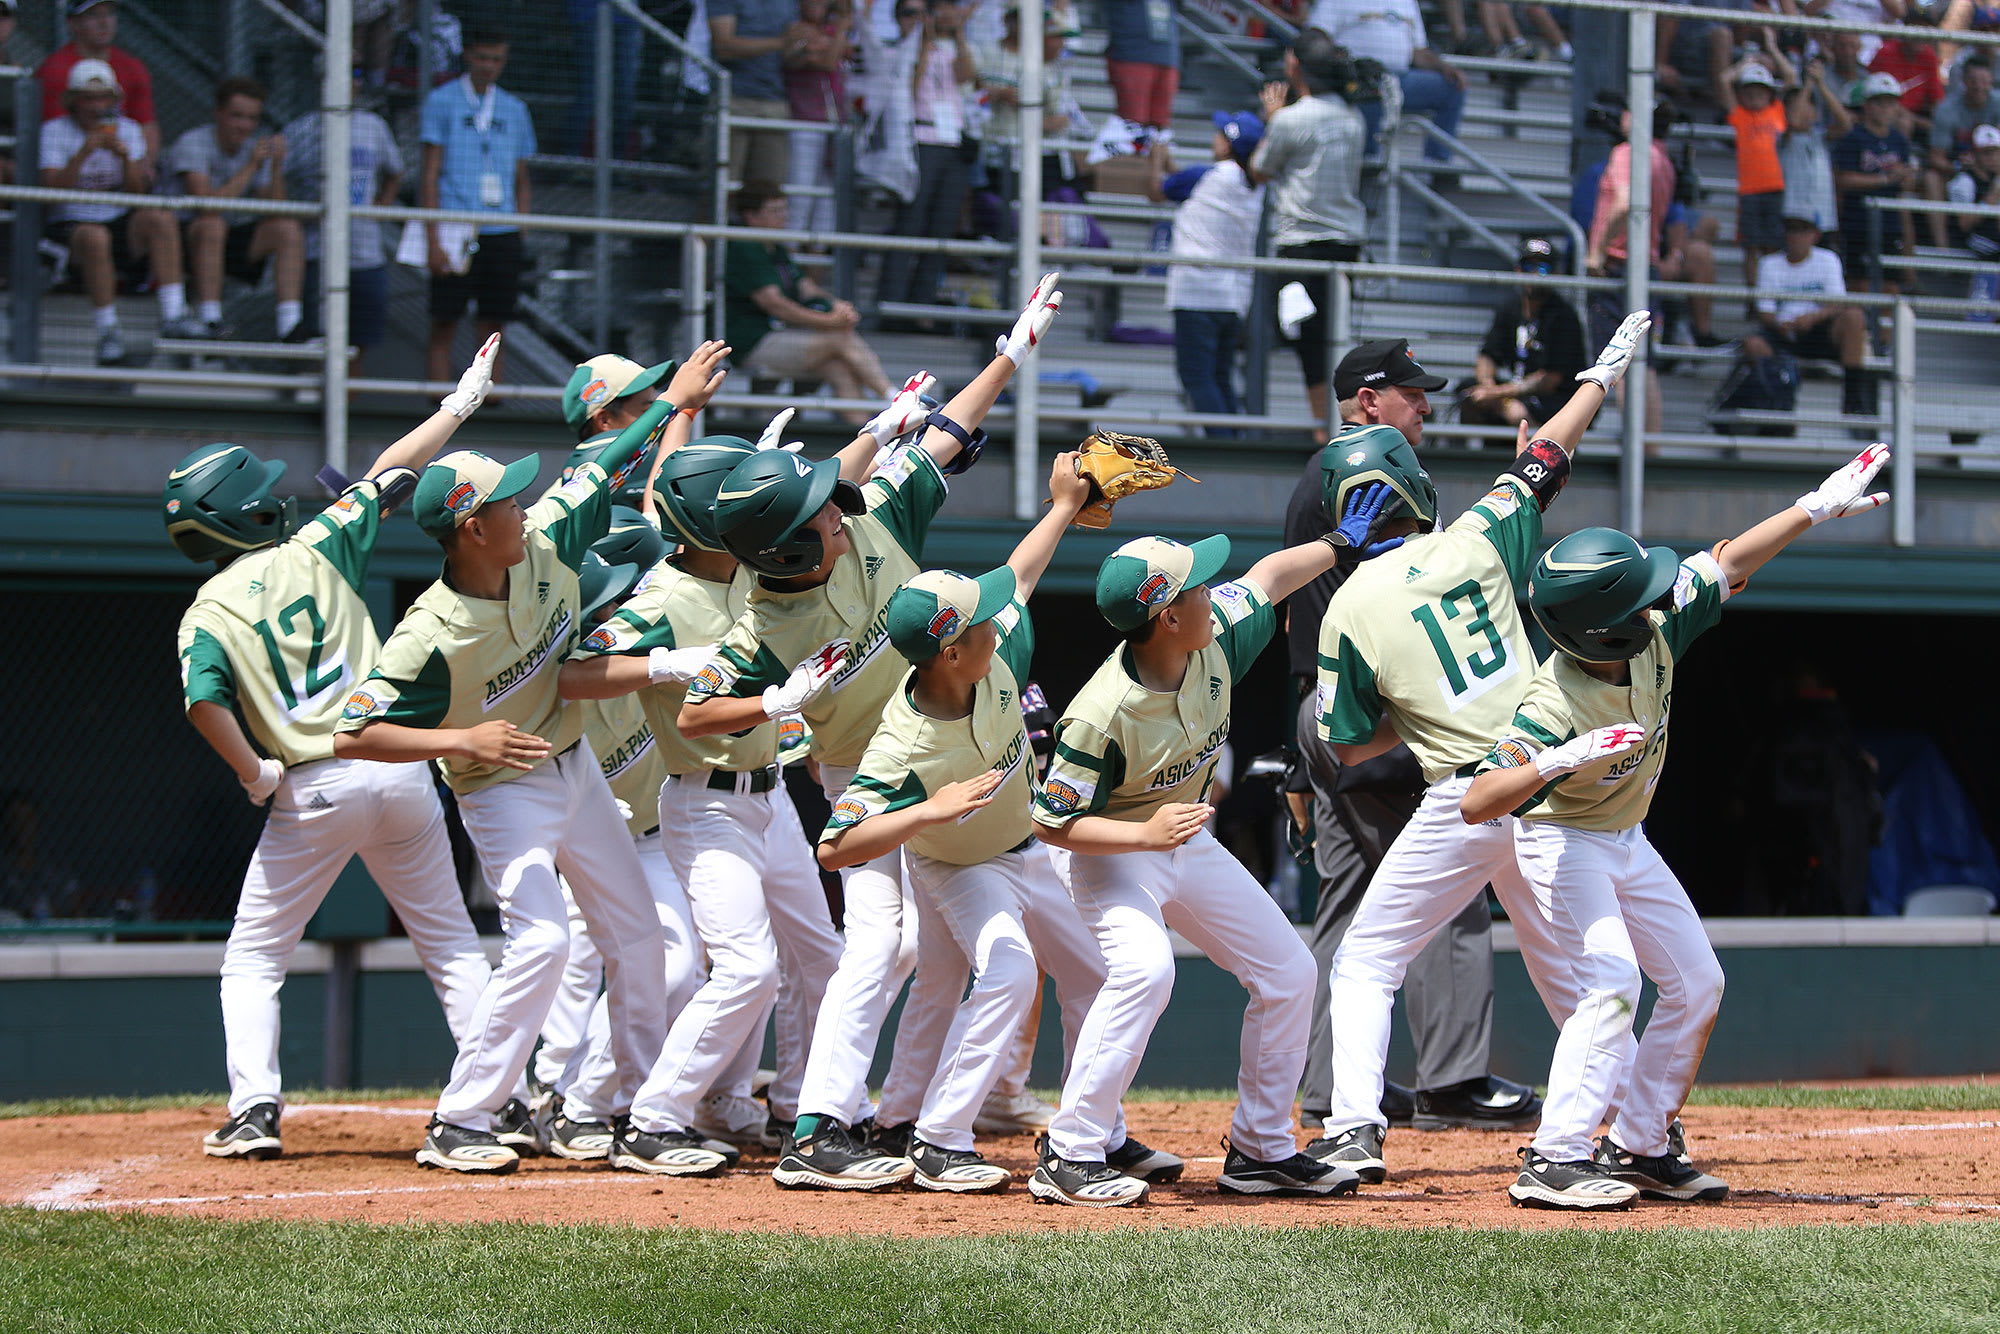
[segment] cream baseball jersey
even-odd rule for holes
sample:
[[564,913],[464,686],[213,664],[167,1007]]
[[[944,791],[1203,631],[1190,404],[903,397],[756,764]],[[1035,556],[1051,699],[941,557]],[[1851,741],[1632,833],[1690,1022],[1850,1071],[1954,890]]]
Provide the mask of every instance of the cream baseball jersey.
[[1332,597],[1319,634],[1317,705],[1319,737],[1335,744],[1362,744],[1372,738],[1385,712],[1398,736],[1411,747],[1429,783],[1479,762],[1506,728],[1537,666],[1516,605],[1515,589],[1530,569],[1542,531],[1542,510],[1528,484],[1512,474],[1501,476],[1483,498],[1441,532],[1411,537],[1402,547],[1359,565]]
[[999,768],[1005,775],[990,804],[955,823],[928,827],[910,838],[905,846],[935,860],[958,865],[976,865],[1019,846],[1032,835],[1033,761],[1021,708],[1019,683],[1027,679],[1033,647],[1032,621],[1018,598],[992,618],[998,638],[991,670],[975,687],[972,713],[963,719],[939,720],[920,713],[910,696],[916,670],[910,668],[889,701],[851,783],[834,805],[820,843],[867,819],[920,803],[946,786]]
[[[602,470],[588,463],[526,511],[526,558],[510,570],[507,600],[463,597],[442,577],[418,598],[383,646],[376,671],[352,692],[341,712],[337,731],[357,731],[376,720],[421,728],[467,728],[502,719],[549,742],[552,756],[566,752],[582,734],[582,712],[565,704],[558,691],[559,668],[579,638],[579,567],[591,544],[608,532],[611,502]],[[513,777],[522,771],[450,757],[440,762],[447,782],[455,793],[465,794]]]
[[1034,821],[1056,828],[1083,814],[1142,822],[1165,803],[1204,801],[1211,785],[1217,756],[1229,733],[1233,685],[1247,671],[1276,630],[1276,613],[1264,590],[1246,579],[1210,587],[1213,642],[1190,656],[1180,690],[1171,693],[1151,691],[1139,683],[1125,644],[1115,650],[1073,699],[1057,725],[1054,757],[1035,804]]
[[613,795],[629,809],[628,828],[635,838],[644,836],[660,826],[660,791],[667,771],[643,707],[634,694],[609,699],[580,701],[584,736],[590,744]]
[[355,483],[334,503],[283,543],[243,555],[205,583],[179,625],[178,645],[185,706],[204,701],[239,710],[253,742],[262,753],[290,767],[331,757],[336,720],[356,681],[375,668],[381,645],[360,593],[381,522],[378,487],[371,479]]
[[863,489],[867,513],[843,519],[853,549],[836,560],[831,578],[819,587],[793,593],[759,579],[746,611],[722,641],[716,661],[690,684],[690,693],[752,697],[787,679],[794,668],[832,639],[851,640],[847,658],[828,686],[804,706],[803,716],[812,733],[813,754],[822,764],[857,765],[908,665],[890,644],[886,631],[886,607],[894,591],[918,572],[928,527],[947,495],[943,475],[925,450],[899,450]]
[[[584,637],[576,656],[645,654],[654,648],[696,647],[718,643],[745,611],[754,577],[746,567],[739,566],[731,583],[721,584],[693,576],[668,561],[650,571],[619,610]],[[768,721],[744,733],[688,739],[679,732],[676,721],[688,689],[683,682],[647,686],[635,694],[653,731],[666,772],[685,774],[708,769],[746,771],[764,767],[776,760],[779,725]]]
[[1621,831],[1644,820],[1665,761],[1674,667],[1693,640],[1716,623],[1729,590],[1715,557],[1704,551],[1681,563],[1669,610],[1646,613],[1656,626],[1650,644],[1629,662],[1630,683],[1618,687],[1597,679],[1564,653],[1556,652],[1537,672],[1508,729],[1481,765],[1481,770],[1530,764],[1539,752],[1597,728],[1636,722],[1648,735],[1638,750],[1590,765],[1550,782],[1515,813],[1531,822],[1547,821],[1586,830]]

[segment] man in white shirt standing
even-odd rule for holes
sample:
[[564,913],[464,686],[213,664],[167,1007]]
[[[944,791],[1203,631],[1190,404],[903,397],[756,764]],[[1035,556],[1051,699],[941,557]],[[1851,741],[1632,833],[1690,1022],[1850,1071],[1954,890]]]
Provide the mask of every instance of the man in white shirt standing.
[[1788,215],[1784,220],[1784,251],[1764,256],[1759,263],[1756,286],[1761,294],[1755,308],[1761,328],[1743,339],[1743,356],[1755,363],[1781,350],[1803,359],[1838,360],[1843,368],[1843,414],[1872,416],[1876,410],[1875,386],[1863,364],[1867,348],[1865,320],[1858,306],[1824,300],[1827,295],[1843,295],[1847,289],[1841,258],[1816,245],[1820,230],[1812,218]]
[[[1401,83],[1404,113],[1425,113],[1444,133],[1457,136],[1466,101],[1466,79],[1461,71],[1446,62],[1429,47],[1417,0],[1317,0],[1311,11],[1310,25],[1324,30],[1356,59],[1375,59]],[[1367,124],[1369,155],[1374,155],[1383,112],[1380,100],[1368,100],[1358,106]],[[1425,135],[1424,156],[1434,163],[1447,163],[1453,154],[1440,141]]]

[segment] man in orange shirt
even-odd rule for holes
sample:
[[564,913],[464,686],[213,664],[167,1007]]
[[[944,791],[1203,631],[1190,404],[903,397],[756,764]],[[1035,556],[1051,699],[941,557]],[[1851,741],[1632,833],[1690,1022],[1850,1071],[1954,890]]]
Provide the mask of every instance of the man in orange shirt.
[[1783,211],[1785,181],[1777,150],[1778,139],[1787,129],[1779,90],[1795,81],[1781,53],[1771,53],[1780,66],[1778,73],[1755,59],[1742,63],[1726,91],[1727,119],[1735,134],[1739,201],[1737,236],[1743,252],[1745,284],[1754,286],[1761,257],[1784,248]]

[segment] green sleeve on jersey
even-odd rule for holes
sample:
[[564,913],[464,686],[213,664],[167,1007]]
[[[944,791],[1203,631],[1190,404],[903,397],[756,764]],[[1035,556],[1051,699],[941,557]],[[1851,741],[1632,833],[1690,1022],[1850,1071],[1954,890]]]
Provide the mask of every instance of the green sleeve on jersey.
[[[917,774],[905,769],[903,781],[893,784],[872,776],[865,771],[858,771],[845,792],[833,803],[827,824],[817,841],[823,843],[837,837],[842,831],[860,824],[871,817],[907,808],[926,800],[928,795]],[[877,757],[871,749],[863,764]]]
[[1035,818],[1045,824],[1060,825],[1078,816],[1099,812],[1106,806],[1113,791],[1125,780],[1125,759],[1116,741],[1093,728],[1065,720],[1057,728],[1055,752],[1047,777],[1035,794]]
[[378,490],[373,481],[365,480],[352,485],[338,500],[307,523],[300,531],[299,538],[330,563],[354,592],[361,595],[374,545],[380,530],[381,519]]
[[1230,667],[1232,684],[1241,680],[1274,634],[1277,624],[1276,610],[1262,590],[1245,579],[1213,586],[1210,591],[1211,617],[1216,639]]
[[571,656],[577,658],[611,655],[634,655],[648,652],[655,648],[676,648],[672,623],[664,616],[657,622],[650,622],[628,608],[619,611],[585,635]]
[[1724,585],[1720,567],[1708,553],[1704,552],[1681,563],[1672,595],[1672,607],[1663,614],[1661,630],[1673,659],[1678,663],[1692,642],[1719,621],[1724,599]]
[[1498,553],[1513,585],[1519,587],[1528,577],[1544,531],[1540,504],[1524,482],[1509,474],[1496,479],[1494,487],[1452,526],[1467,524],[1483,534]]
[[412,679],[402,680],[387,676],[379,669],[366,680],[351,698],[343,714],[341,730],[359,730],[347,724],[380,721],[418,728],[437,728],[443,723],[451,703],[450,669],[441,650],[433,649]]
[[1025,604],[1016,598],[994,618],[998,640],[995,652],[1014,677],[1017,683],[1025,684],[1030,678],[1029,670],[1035,644],[1034,631],[1031,617]]
[[1346,634],[1335,631],[1339,638],[1335,654],[1329,656],[1323,645],[1318,657],[1316,712],[1319,738],[1332,744],[1358,745],[1373,739],[1383,713],[1377,689],[1375,673]]
[[910,447],[898,451],[863,489],[869,514],[883,523],[910,558],[920,562],[929,526],[947,496],[947,487],[942,473],[930,455],[922,448]]
[[197,702],[211,702],[230,709],[235,707],[237,695],[233,669],[221,644],[205,630],[196,629],[191,641],[180,655],[185,708],[190,708]]
[[556,544],[559,559],[573,571],[579,570],[590,546],[608,534],[612,507],[611,495],[604,471],[593,462],[578,468],[570,480],[554,488],[528,511],[529,521]]
[[766,687],[786,683],[793,668],[785,664],[764,644],[758,643],[752,652],[746,653],[733,632],[719,648],[715,660],[728,675],[728,679],[707,684],[700,676],[690,684],[690,695],[719,694],[742,698],[760,696]]

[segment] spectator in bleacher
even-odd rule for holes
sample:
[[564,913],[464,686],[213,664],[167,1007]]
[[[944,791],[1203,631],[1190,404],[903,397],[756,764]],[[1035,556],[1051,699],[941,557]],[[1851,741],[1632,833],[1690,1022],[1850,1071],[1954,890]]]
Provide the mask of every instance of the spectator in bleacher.
[[[790,111],[783,74],[783,59],[805,49],[813,35],[811,27],[800,19],[799,0],[706,0],[712,54],[731,76],[729,109],[732,115],[785,120]],[[785,181],[788,171],[789,133],[781,130],[747,130],[731,127],[729,142],[730,181]]]
[[[93,308],[99,365],[122,364],[126,356],[115,300],[120,276],[135,273],[142,263],[148,268],[159,305],[162,336],[199,337],[205,331],[187,315],[179,229],[171,213],[155,208],[128,208],[110,203],[51,204],[44,234],[67,248]],[[67,114],[42,124],[39,145],[40,185],[51,188],[147,194],[153,182],[146,166],[146,144],[139,124],[115,111],[121,91],[110,64],[89,58],[70,65],[62,97]]]
[[1157,129],[1170,127],[1174,100],[1180,82],[1180,43],[1178,21],[1178,0],[1101,0],[1100,10],[1108,35],[1105,58],[1108,78],[1113,87],[1117,114],[1125,120]]
[[42,91],[42,116],[45,121],[63,117],[70,70],[82,59],[98,60],[110,65],[121,92],[118,115],[139,125],[145,143],[144,164],[150,178],[160,150],[160,134],[148,67],[136,57],[113,44],[117,29],[117,7],[113,0],[72,0],[68,7],[66,27],[71,40],[51,53],[36,71]]
[[[1456,137],[1466,102],[1465,75],[1430,48],[1416,0],[1315,0],[1310,21],[1356,58],[1373,58],[1398,79],[1403,92],[1403,112],[1428,114],[1438,128]],[[1358,107],[1366,122],[1368,156],[1377,154],[1383,106],[1380,100],[1369,100]],[[1453,153],[1440,142],[1426,134],[1422,154],[1433,163],[1449,162]]]
[[1786,127],[1786,113],[1779,101],[1780,90],[1797,83],[1792,68],[1779,51],[1767,53],[1775,68],[1756,58],[1746,59],[1723,88],[1723,104],[1735,141],[1738,206],[1737,235],[1743,256],[1745,285],[1753,284],[1759,258],[1783,248],[1782,212],[1785,182],[1777,144]]
[[[839,299],[800,271],[781,242],[729,241],[725,255],[725,336],[732,349],[731,361],[752,376],[795,381],[810,380],[827,382],[839,398],[886,397],[891,391],[879,360],[857,331],[860,316],[853,304]],[[736,193],[733,203],[743,227],[785,229],[789,212],[782,188],[776,182],[750,182]],[[868,412],[845,411],[841,417],[857,426],[869,418]]]
[[[527,159],[537,151],[536,135],[526,102],[497,85],[508,59],[509,39],[499,32],[474,30],[466,37],[463,76],[436,89],[423,103],[419,207],[502,214],[531,211],[532,203]],[[481,224],[473,238],[446,224],[425,223],[430,275],[427,377],[433,381],[449,380],[453,365],[452,340],[469,305],[476,307],[479,342],[498,332],[515,315],[526,258],[521,233],[512,223]],[[469,255],[457,247],[461,237],[471,243]],[[494,373],[498,380],[502,362],[496,357]]]
[[[15,162],[12,143],[16,133],[15,100],[12,96],[0,96],[0,138],[8,141],[7,145],[0,148],[0,184],[12,184],[15,177]],[[15,63],[9,47],[16,25],[15,0],[0,0],[0,65],[9,65]]]
[[[1971,53],[1958,67],[1956,89],[1935,109],[1932,118],[1927,165],[1923,182],[1926,199],[1945,200],[1947,184],[1956,177],[1972,155],[1974,131],[1980,126],[2000,126],[2000,98],[1993,97],[1994,75],[1991,55],[1983,49]],[[1930,217],[1934,244],[1946,244],[1945,217],[1933,213]]]
[[[1620,115],[1619,138],[1607,158],[1588,235],[1585,271],[1591,276],[1622,278],[1628,265],[1627,224],[1630,213],[1631,147],[1629,138],[1632,113],[1628,108]],[[1650,142],[1650,237],[1649,262],[1656,270],[1662,258],[1661,242],[1665,219],[1674,195],[1676,171],[1662,143],[1679,116],[1673,103],[1661,98],[1653,109],[1653,132]],[[1602,347],[1611,338],[1624,314],[1622,294],[1614,291],[1592,292],[1587,303],[1588,327],[1591,344]],[[1645,431],[1658,432],[1663,420],[1656,368],[1648,362]]]
[[[850,6],[828,0],[800,0],[800,20],[811,32],[802,45],[783,59],[783,72],[790,118],[836,127],[846,116],[845,68],[854,48],[852,40],[853,15]],[[789,150],[790,226],[795,229],[830,233],[836,229],[832,183],[832,135],[802,130],[791,132]],[[807,192],[815,189],[829,192],[819,196]]]
[[[1870,263],[1893,253],[1908,254],[1911,238],[1901,210],[1880,210],[1880,254],[1870,248],[1869,208],[1861,202],[1868,197],[1896,199],[1916,185],[1918,177],[1915,154],[1909,139],[1899,127],[1901,87],[1893,74],[1874,73],[1862,85],[1859,121],[1834,145],[1835,184],[1841,198],[1840,227],[1848,261],[1848,281],[1858,289],[1866,285]],[[1898,270],[1885,274],[1885,288],[1896,292]]]
[[[1235,357],[1253,294],[1254,276],[1249,270],[1209,267],[1181,261],[1254,256],[1265,189],[1252,181],[1245,167],[1264,135],[1264,123],[1250,112],[1213,112],[1212,161],[1168,174],[1168,146],[1157,139],[1152,146],[1149,197],[1158,203],[1169,199],[1179,204],[1173,220],[1171,252],[1176,262],[1168,266],[1166,304],[1173,316],[1176,371],[1190,407],[1197,413],[1238,415],[1244,410],[1234,382]],[[1209,425],[1206,435],[1234,439],[1234,429]]]
[[[1524,60],[1533,58],[1536,53],[1535,43],[1528,40],[1514,14],[1516,6],[1496,0],[1480,0],[1479,17],[1491,54],[1500,59]],[[1517,7],[1539,39],[1544,56],[1560,63],[1570,63],[1573,57],[1571,45],[1548,5],[1522,4]],[[1457,33],[1454,38],[1462,44],[1463,34]]]
[[1924,30],[1935,25],[1935,16],[1924,0],[1911,0],[1904,22],[1911,27],[1911,36],[1884,39],[1867,66],[1872,73],[1884,73],[1896,78],[1901,88],[1899,102],[1905,114],[1900,127],[1920,144],[1928,137],[1931,113],[1945,94],[1942,66],[1934,38]]
[[1745,336],[1742,347],[1745,358],[1756,363],[1780,349],[1798,358],[1839,361],[1843,369],[1842,414],[1874,417],[1878,408],[1875,382],[1864,366],[1868,343],[1865,320],[1860,307],[1826,299],[1847,290],[1840,257],[1816,246],[1819,230],[1811,218],[1794,216],[1784,219],[1785,250],[1763,258],[1755,284],[1760,293],[1755,309],[1761,330]]
[[[1785,130],[1778,143],[1778,154],[1784,181],[1784,216],[1811,217],[1821,229],[1821,247],[1842,254],[1838,232],[1838,208],[1829,140],[1839,140],[1851,129],[1853,121],[1829,79],[1826,60],[1816,56],[1806,63],[1802,82],[1784,92]],[[1822,104],[1828,121],[1823,131],[1819,124]]]
[[[1886,24],[1900,23],[1905,19],[1910,0],[1795,0],[1800,15],[1846,22]],[[1864,65],[1873,59],[1883,41],[1875,34],[1852,34],[1857,40],[1857,56]]]
[[[1683,20],[1677,17],[1661,16],[1656,21],[1656,42],[1660,58],[1658,79],[1661,90],[1686,101],[1709,100],[1725,106],[1734,49],[1734,33],[1727,20]],[[1686,0],[1691,5],[1709,9],[1748,12],[1752,0]]]
[[[1298,34],[1285,56],[1286,83],[1267,83],[1261,94],[1266,133],[1248,166],[1252,183],[1272,183],[1272,241],[1276,257],[1326,263],[1358,260],[1367,232],[1367,218],[1358,193],[1365,128],[1362,117],[1334,91],[1344,62],[1333,38],[1321,28],[1309,27]],[[1327,335],[1331,288],[1329,277],[1315,275],[1300,279],[1315,309],[1298,327],[1295,343],[1313,416],[1315,442],[1325,443],[1329,421]]]
[[[859,132],[857,170],[862,177],[906,203],[915,198],[918,176],[914,139],[914,85],[918,60],[924,52],[923,33],[926,20],[925,0],[891,0],[879,6],[876,0],[862,0],[862,15],[855,31],[860,49],[858,100],[864,109]],[[884,36],[878,14],[891,14],[892,35]]]
[[[268,261],[275,261],[276,336],[289,342],[301,327],[305,236],[298,218],[203,209],[185,215],[184,246],[198,320],[211,338],[223,335],[221,298],[225,274],[256,286]],[[267,92],[256,80],[238,77],[225,80],[217,86],[212,124],[192,128],[177,139],[165,158],[162,182],[164,192],[216,198],[284,199],[287,142],[283,134],[258,134]]]
[[[974,48],[980,88],[991,115],[985,138],[990,182],[1003,201],[1013,203],[1018,193],[1020,127],[1019,112],[1021,70],[1019,0],[1007,0],[1000,42]],[[1074,11],[1063,5],[1049,10],[1044,18],[1042,111],[1044,142],[1069,133],[1079,112],[1072,90],[1069,63],[1064,57],[1066,40],[1079,34]],[[1042,178],[1045,196],[1075,176],[1073,157],[1067,152],[1044,150]],[[1051,233],[1060,237],[1060,219],[1046,218]]]
[[[1962,169],[1948,185],[1948,198],[1954,205],[2000,207],[2000,127],[1982,123],[1973,130],[1973,147]],[[1971,213],[1953,215],[1952,243],[1969,250],[1981,265],[1972,276],[1968,294],[1971,299],[1991,302],[2000,298],[2000,236],[2000,217]]]
[[1532,280],[1556,273],[1562,265],[1550,240],[1535,236],[1524,241],[1515,266],[1527,281],[1497,310],[1475,358],[1474,381],[1461,400],[1461,421],[1473,425],[1517,426],[1525,420],[1533,430],[1545,423],[1568,401],[1576,387],[1575,375],[1589,364],[1581,319],[1571,304],[1559,293]]
[[1826,47],[1831,59],[1828,73],[1829,83],[1842,107],[1849,108],[1858,107],[1863,85],[1868,77],[1869,72],[1861,57],[1863,46],[1861,35],[1852,33],[1833,33],[1826,38]]
[[[387,326],[389,257],[380,222],[356,218],[350,220],[348,342],[355,352],[350,360],[350,376],[360,376],[367,351],[382,342]],[[373,111],[356,107],[351,116],[349,202],[389,205],[397,199],[406,166],[388,124]],[[288,147],[284,170],[288,193],[295,199],[318,201],[322,195],[322,114],[315,108],[287,123],[282,132]],[[307,233],[308,298],[317,305],[321,285],[314,268],[320,261],[321,230],[314,226]],[[316,313],[307,323],[316,332],[324,330]]]
[[[914,76],[913,127],[917,166],[916,197],[899,205],[890,235],[948,239],[956,235],[979,145],[967,133],[966,100],[976,84],[978,72],[970,44],[961,38],[962,9],[952,0],[928,0],[920,49]],[[885,256],[876,301],[930,304],[937,302],[944,265],[941,255],[896,251]]]

